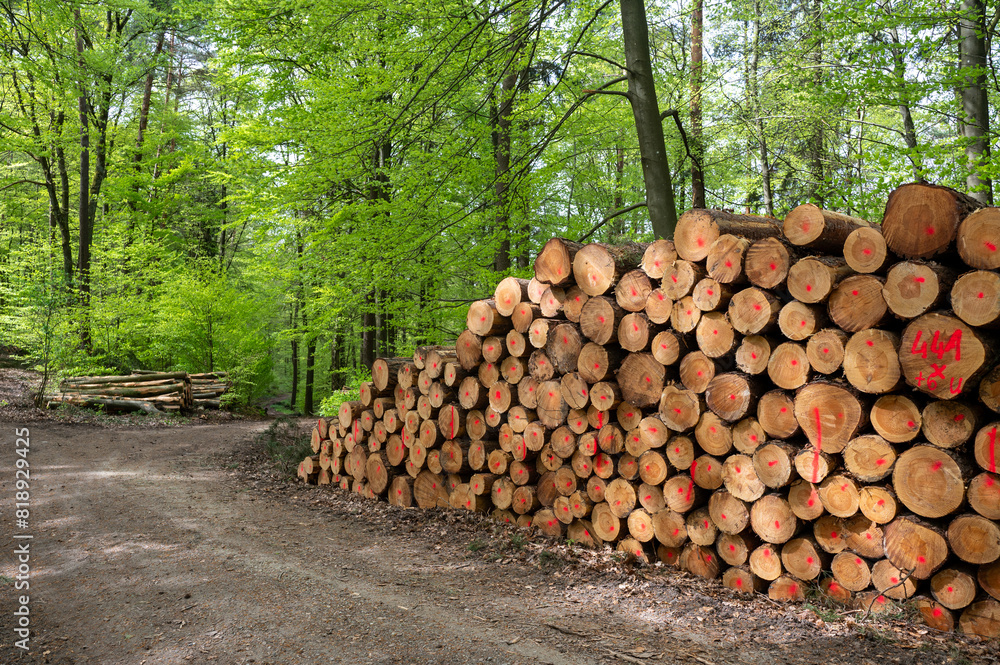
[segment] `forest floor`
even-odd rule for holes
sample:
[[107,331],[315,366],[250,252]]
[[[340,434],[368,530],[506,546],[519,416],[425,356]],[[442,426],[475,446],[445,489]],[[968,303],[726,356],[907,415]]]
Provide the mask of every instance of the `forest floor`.
[[0,512],[0,588],[0,663],[188,664],[459,663],[582,665],[604,663],[669,663],[704,665],[1000,663],[998,644],[929,631],[904,616],[869,618],[832,608],[817,597],[805,605],[779,605],[762,596],[742,598],[716,584],[655,566],[636,566],[613,556],[559,544],[472,514],[438,510],[400,510],[327,487],[304,486],[289,475],[296,437],[295,424],[240,420],[207,423],[177,419],[162,421],[43,414],[30,408],[22,393],[31,375],[6,368],[0,375],[0,506],[14,503],[15,427],[30,428],[31,514],[31,546],[30,609],[32,635],[30,654],[14,647],[15,575],[11,510]]

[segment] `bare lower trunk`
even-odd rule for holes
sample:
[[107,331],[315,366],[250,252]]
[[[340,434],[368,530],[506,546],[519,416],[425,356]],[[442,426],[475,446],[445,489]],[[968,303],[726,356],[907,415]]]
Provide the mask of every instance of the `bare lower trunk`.
[[657,238],[672,238],[677,222],[674,197],[651,65],[648,28],[643,0],[620,0],[624,47],[627,68],[628,94],[635,122],[643,171],[647,206],[654,234]]
[[987,139],[989,131],[988,102],[985,84],[986,60],[984,15],[985,9],[983,0],[962,0],[959,26],[960,46],[960,66],[963,76],[961,95],[963,110],[962,135],[969,141],[965,150],[970,170],[967,179],[967,188],[972,196],[984,204],[992,204],[992,184],[990,179],[981,175],[982,168],[990,162],[990,151]]
[[691,88],[690,111],[692,144],[691,146],[693,159],[691,167],[692,181],[692,208],[705,208],[705,187],[703,165],[703,151],[702,106],[701,102],[703,73],[703,45],[702,40],[703,18],[703,0],[694,0],[694,6],[692,14],[691,37]]

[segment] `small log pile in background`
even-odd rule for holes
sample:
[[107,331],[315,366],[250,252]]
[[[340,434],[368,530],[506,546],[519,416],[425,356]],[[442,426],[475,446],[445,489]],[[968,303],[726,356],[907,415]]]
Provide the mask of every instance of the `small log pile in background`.
[[616,247],[551,239],[537,256],[534,280],[503,279],[492,299],[475,302],[454,348],[419,348],[412,358],[379,359],[357,402],[344,403],[335,422],[320,421],[312,436],[315,455],[301,462],[299,475],[310,482],[330,483],[401,506],[444,506],[492,513],[496,518],[595,546],[606,542],[643,560],[656,559],[745,592],[765,591],[776,600],[802,600],[808,583],[815,583],[830,597],[875,612],[909,598],[930,627],[993,637],[1000,635],[1000,482],[996,441],[1000,409],[1000,209],[988,208],[949,188],[911,183],[890,195],[881,226],[804,204],[779,220],[712,210],[690,210],[679,222],[674,241]]
[[197,407],[212,409],[220,409],[220,399],[230,386],[227,373],[221,372],[190,374],[183,372],[160,373],[147,371],[135,371],[132,375],[113,376],[69,377],[61,382],[58,393],[45,396],[45,402],[49,409],[66,402],[77,406],[103,408],[111,412],[124,412],[141,411],[149,413],[160,411],[187,411]]

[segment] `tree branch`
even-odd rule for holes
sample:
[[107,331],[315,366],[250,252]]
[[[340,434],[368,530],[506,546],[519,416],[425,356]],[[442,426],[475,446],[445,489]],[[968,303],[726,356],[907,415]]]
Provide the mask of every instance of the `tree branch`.
[[567,55],[578,55],[598,59],[608,63],[624,71],[629,71],[626,67],[615,61],[600,55],[584,51],[574,50],[568,52]]
[[28,179],[24,179],[12,182],[0,188],[0,192],[20,184],[31,184],[42,187],[46,187],[46,183],[32,180]]
[[680,119],[678,111],[675,109],[667,109],[661,113],[660,118],[661,123],[666,117],[670,116],[673,117],[681,137],[687,156],[698,168],[703,170],[701,162],[692,154],[690,150],[687,136]]
[[602,227],[608,222],[617,217],[636,209],[647,206],[647,202],[643,201],[621,209],[612,213],[606,217],[583,236],[575,242],[581,243]]

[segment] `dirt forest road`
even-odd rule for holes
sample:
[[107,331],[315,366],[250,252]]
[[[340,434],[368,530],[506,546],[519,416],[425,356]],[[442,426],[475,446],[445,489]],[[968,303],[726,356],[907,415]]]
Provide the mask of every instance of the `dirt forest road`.
[[254,438],[267,423],[234,423],[147,430],[117,430],[42,421],[30,423],[31,515],[30,654],[15,648],[14,532],[13,516],[15,423],[0,422],[1,574],[0,663],[186,664],[459,663],[584,665],[602,663],[674,663],[695,665],[809,663],[998,663],[996,646],[925,633],[921,627],[896,621],[871,627],[845,619],[824,621],[812,610],[738,598],[720,587],[653,567],[638,568],[536,542],[506,527],[492,526],[477,516],[439,511],[401,511],[325,488],[308,487],[273,478]]

